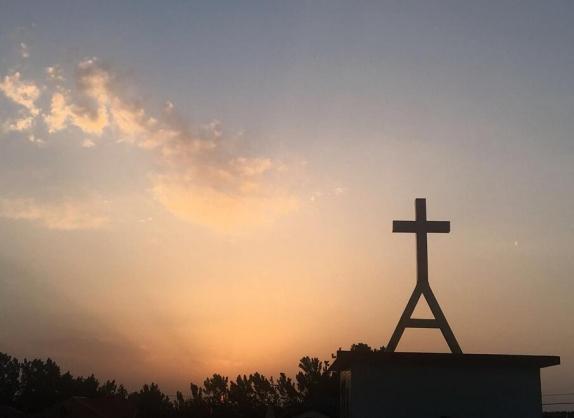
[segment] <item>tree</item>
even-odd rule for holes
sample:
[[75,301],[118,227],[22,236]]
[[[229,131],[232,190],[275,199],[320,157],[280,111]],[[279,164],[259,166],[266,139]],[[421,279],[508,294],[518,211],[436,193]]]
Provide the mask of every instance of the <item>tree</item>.
[[350,351],[355,352],[371,352],[373,351],[371,347],[367,344],[359,342],[359,343],[352,344]]
[[190,385],[191,397],[189,401],[190,409],[193,413],[189,416],[200,418],[209,416],[210,408],[206,401],[204,397],[204,389],[192,383]]
[[19,395],[17,398],[17,404],[23,409],[28,412],[38,412],[59,401],[63,400],[63,395],[61,389],[61,375],[59,366],[49,358],[44,363],[41,359],[36,359],[29,361],[25,359],[21,364],[20,387]]
[[4,353],[0,353],[0,405],[7,405],[11,406],[14,405],[15,399],[20,387],[19,376],[20,378],[20,364],[18,360]]
[[255,395],[251,377],[238,375],[235,381],[230,383],[229,390],[229,402],[236,414],[241,417],[253,415],[256,406],[255,403]]
[[126,389],[120,383],[119,387],[114,380],[107,380],[104,384],[100,385],[97,391],[98,396],[111,397],[116,397],[122,399],[126,399],[128,394]]
[[250,379],[252,383],[253,390],[254,396],[254,402],[257,407],[266,410],[267,406],[273,405],[277,405],[278,401],[278,398],[275,385],[272,378],[268,379],[263,375],[256,372],[252,375],[250,375]]
[[311,358],[306,356],[300,360],[299,367],[302,370],[296,375],[297,387],[302,401],[302,405],[306,408],[322,411],[331,415],[336,413],[337,409],[337,399],[338,381],[337,376],[333,373],[329,372],[329,361],[321,361],[317,358]]
[[135,401],[137,408],[137,418],[167,418],[173,415],[173,406],[169,399],[169,397],[161,392],[158,385],[152,382],[150,385],[145,384],[139,392],[131,394],[129,398]]
[[317,358],[312,358],[305,356],[300,360],[299,365],[301,371],[297,373],[296,378],[298,391],[304,399],[309,399],[313,397],[316,390],[320,384],[322,375],[326,371],[325,364]]
[[213,406],[221,406],[227,404],[229,395],[228,390],[228,377],[224,377],[218,374],[215,374],[210,378],[205,379],[204,384],[204,393],[206,397],[209,404]]
[[291,408],[297,405],[300,401],[298,392],[291,378],[289,378],[283,373],[281,372],[276,384],[276,390],[278,399],[278,403],[280,407],[287,408]]

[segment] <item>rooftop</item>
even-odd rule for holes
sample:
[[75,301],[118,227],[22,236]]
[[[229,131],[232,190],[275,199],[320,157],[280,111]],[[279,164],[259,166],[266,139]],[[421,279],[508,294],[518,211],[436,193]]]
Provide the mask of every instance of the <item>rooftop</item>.
[[335,371],[349,370],[352,364],[362,363],[381,364],[406,364],[452,366],[484,366],[507,367],[532,367],[543,368],[560,364],[560,356],[522,355],[478,354],[427,353],[409,352],[396,352],[376,351],[372,352],[350,351],[343,351],[339,350],[335,362],[331,365],[330,370]]

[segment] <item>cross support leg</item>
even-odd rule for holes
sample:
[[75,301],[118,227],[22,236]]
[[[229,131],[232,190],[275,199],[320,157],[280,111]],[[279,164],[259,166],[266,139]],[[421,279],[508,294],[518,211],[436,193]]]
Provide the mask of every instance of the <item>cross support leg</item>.
[[408,325],[408,321],[410,320],[422,293],[420,289],[420,285],[417,284],[411,296],[395,329],[387,346],[387,351],[394,352],[405,329]]
[[[418,282],[396,327],[387,346],[386,351],[394,352],[406,328],[435,328],[440,329],[452,353],[458,354],[462,354],[462,351],[429,285],[424,282]],[[424,296],[435,319],[421,319],[411,317],[422,294]]]
[[462,351],[456,339],[454,334],[447,321],[445,316],[442,311],[429,285],[427,285],[423,291],[423,293],[432,312],[437,322],[438,326],[442,333],[452,353],[462,354]]

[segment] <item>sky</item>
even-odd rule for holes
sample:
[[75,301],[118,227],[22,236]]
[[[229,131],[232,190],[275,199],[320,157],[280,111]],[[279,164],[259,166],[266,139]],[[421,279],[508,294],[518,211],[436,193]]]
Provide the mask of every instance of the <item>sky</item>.
[[[182,390],[216,372],[233,377],[240,373],[293,374],[303,354],[330,360],[331,353],[360,341],[375,347],[386,345],[415,284],[415,237],[392,233],[392,219],[414,219],[414,198],[426,197],[429,220],[451,220],[451,233],[429,236],[429,275],[432,288],[464,352],[561,355],[563,365],[542,371],[543,393],[574,392],[574,278],[574,138],[574,4],[568,1],[472,2],[440,1],[363,2],[311,1],[30,2],[0,1],[0,351],[19,357],[51,357],[69,371],[122,381],[131,389],[154,379],[167,391]],[[437,330],[407,330],[397,349],[407,351],[448,351]]]

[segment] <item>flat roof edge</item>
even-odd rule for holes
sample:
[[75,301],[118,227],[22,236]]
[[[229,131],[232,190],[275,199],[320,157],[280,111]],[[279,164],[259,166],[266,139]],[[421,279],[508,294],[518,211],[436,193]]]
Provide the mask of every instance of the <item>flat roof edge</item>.
[[382,352],[384,351],[368,352],[338,351],[336,359],[329,369],[332,371],[348,370],[352,364],[361,363],[394,364],[410,364],[452,366],[477,366],[518,367],[533,367],[544,368],[560,364],[560,356],[530,355],[486,354],[462,354],[440,353],[396,352]]

